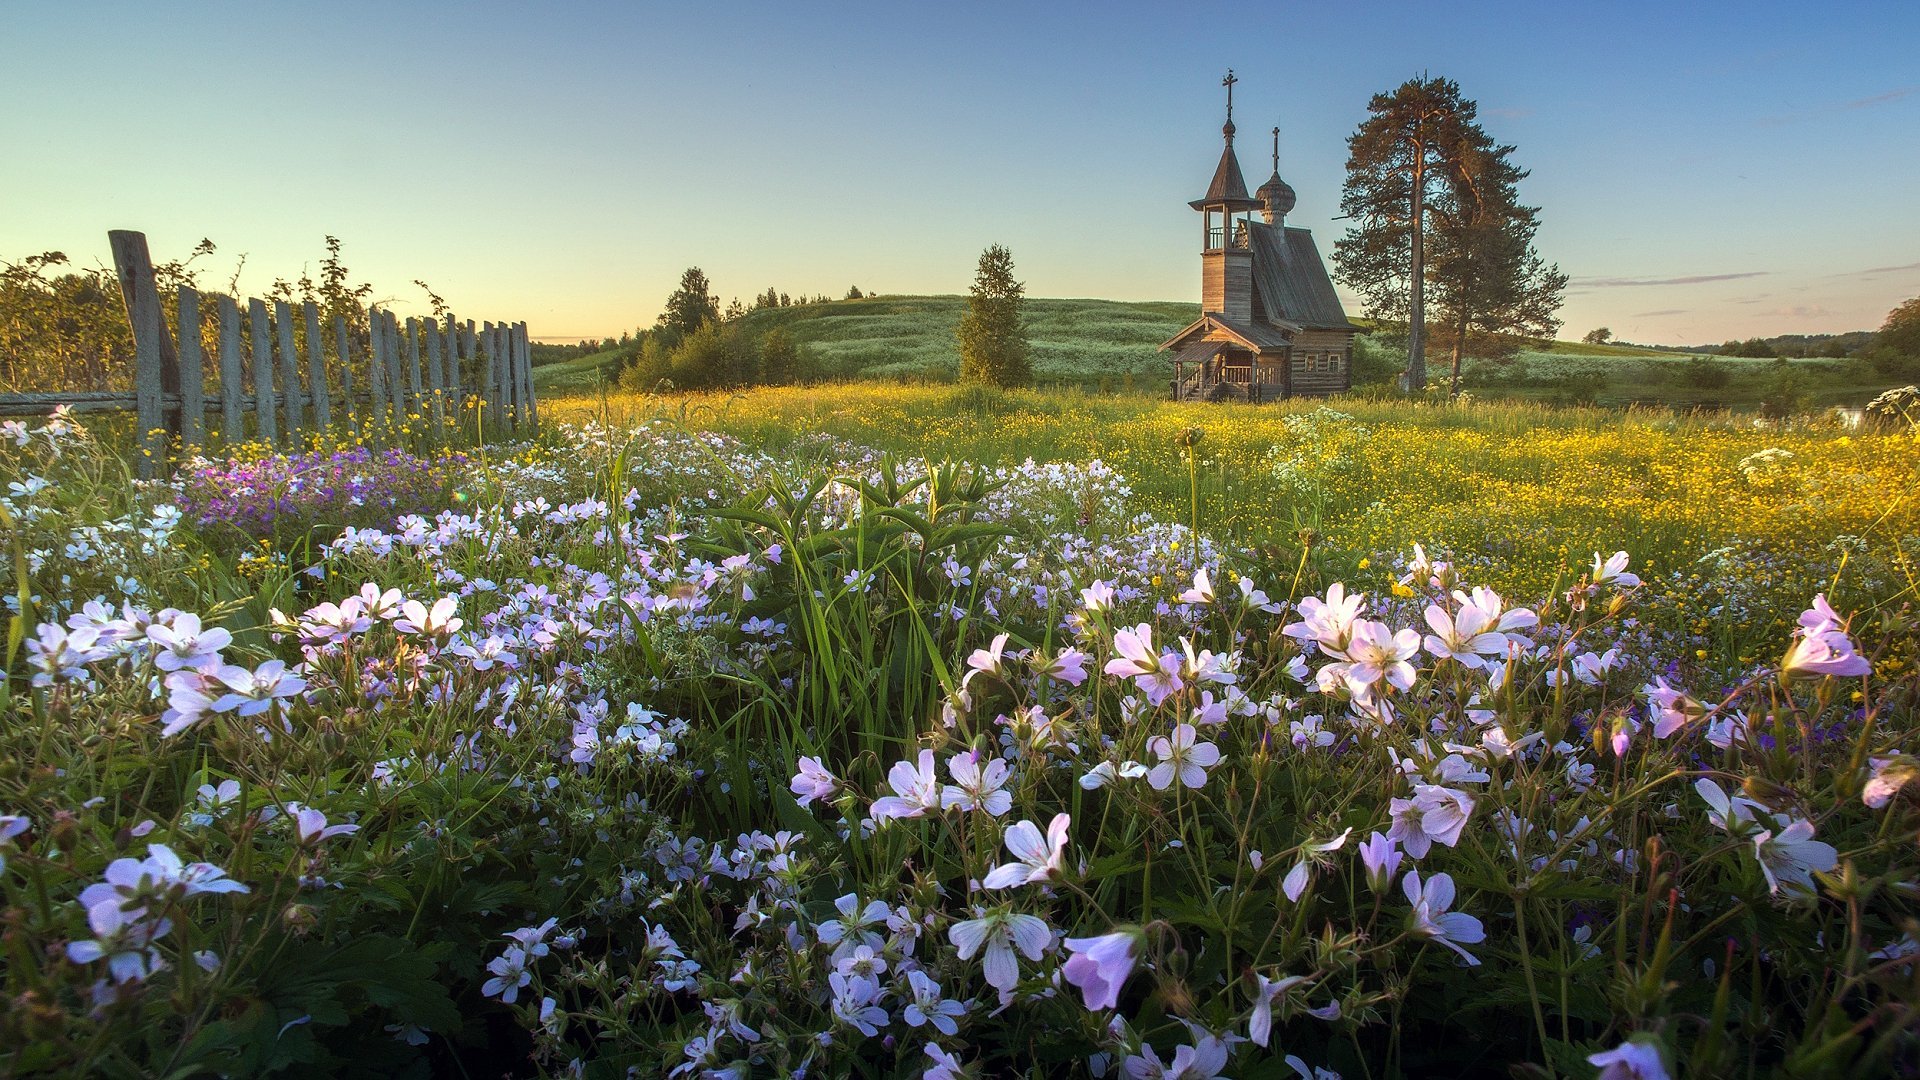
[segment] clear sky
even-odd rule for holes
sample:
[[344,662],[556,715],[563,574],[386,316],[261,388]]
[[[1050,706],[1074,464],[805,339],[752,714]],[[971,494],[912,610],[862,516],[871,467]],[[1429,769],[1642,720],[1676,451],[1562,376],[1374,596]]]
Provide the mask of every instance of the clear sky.
[[1920,3],[1290,3],[562,3],[95,3],[0,0],[0,260],[58,248],[84,263],[107,261],[106,229],[144,229],[158,258],[181,257],[203,235],[219,244],[204,279],[224,285],[244,252],[243,290],[316,265],[327,233],[342,238],[349,267],[403,309],[420,303],[419,277],[470,317],[526,319],[539,338],[596,337],[650,323],[685,266],[702,265],[724,299],[762,292],[963,292],[983,246],[1008,244],[1031,295],[1198,300],[1195,213],[1219,150],[1223,68],[1237,70],[1236,119],[1250,189],[1268,174],[1268,127],[1282,125],[1282,173],[1300,194],[1291,218],[1332,250],[1345,145],[1370,96],[1422,71],[1454,78],[1531,174],[1522,195],[1543,208],[1539,248],[1570,275],[1565,337],[1605,324],[1630,341],[1702,343],[1755,335],[1871,329],[1920,282]]

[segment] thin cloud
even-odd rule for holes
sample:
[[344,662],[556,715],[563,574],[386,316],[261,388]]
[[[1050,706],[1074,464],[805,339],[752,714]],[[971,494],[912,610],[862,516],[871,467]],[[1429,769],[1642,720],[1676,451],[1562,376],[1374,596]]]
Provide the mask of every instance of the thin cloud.
[[1753,271],[1721,274],[1684,276],[1667,278],[1634,278],[1616,277],[1575,279],[1571,284],[1574,289],[1585,289],[1690,285],[1751,278],[1769,275],[1769,271]]
[[1849,277],[1870,276],[1875,275],[1920,270],[1920,261],[1901,265],[1877,267],[1842,274],[1834,276]]
[[1637,313],[1631,317],[1638,318],[1646,318],[1670,316],[1688,314],[1691,309],[1663,309],[1659,310]]
[[1897,102],[1920,93],[1920,85],[1912,85],[1893,89],[1877,94],[1849,101],[1829,104],[1801,111],[1760,118],[1758,122],[1764,126],[1779,126],[1816,118],[1820,116],[1838,112],[1855,111]]

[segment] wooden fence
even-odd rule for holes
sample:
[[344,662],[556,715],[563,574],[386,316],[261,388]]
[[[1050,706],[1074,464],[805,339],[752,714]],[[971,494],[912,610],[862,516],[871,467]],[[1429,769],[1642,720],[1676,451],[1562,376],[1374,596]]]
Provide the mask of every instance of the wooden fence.
[[[367,308],[364,321],[336,313],[327,327],[316,304],[247,299],[244,327],[239,300],[216,295],[208,313],[197,290],[182,285],[171,299],[159,295],[144,233],[117,230],[108,234],[136,350],[135,391],[0,394],[0,416],[46,414],[62,404],[75,411],[131,410],[136,414],[142,476],[161,475],[171,445],[197,450],[216,436],[226,446],[252,437],[279,446],[295,445],[302,433],[332,430],[371,440],[393,438],[417,425],[438,439],[457,431],[488,438],[532,432],[538,421],[526,324],[396,317],[376,306]],[[163,303],[175,304],[179,340],[168,327]],[[209,414],[218,414],[218,433],[209,426]]]

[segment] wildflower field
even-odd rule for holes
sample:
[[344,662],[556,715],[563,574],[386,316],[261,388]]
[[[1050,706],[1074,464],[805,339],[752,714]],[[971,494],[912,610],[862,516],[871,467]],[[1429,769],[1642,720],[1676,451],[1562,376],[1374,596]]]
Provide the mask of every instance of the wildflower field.
[[251,447],[136,484],[119,440],[66,415],[0,429],[8,688],[0,740],[0,1075],[448,1075],[932,1077],[1859,1076],[1920,1073],[1920,762],[1916,756],[1920,441],[1904,420],[1858,430],[1517,407],[1308,404],[1247,408],[933,388],[834,387],[707,398],[544,401],[541,437],[512,446],[324,445],[287,457]]

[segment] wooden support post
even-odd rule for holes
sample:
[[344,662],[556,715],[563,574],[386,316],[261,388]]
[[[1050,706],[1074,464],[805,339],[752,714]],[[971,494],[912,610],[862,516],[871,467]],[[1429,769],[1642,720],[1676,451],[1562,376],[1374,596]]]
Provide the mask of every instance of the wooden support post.
[[479,340],[474,320],[467,320],[462,327],[463,356],[467,359],[472,377],[471,390],[464,392],[470,397],[478,398],[484,395],[486,384],[485,368],[479,356]]
[[448,315],[444,335],[445,346],[444,371],[449,399],[449,412],[457,420],[461,410],[460,329],[455,317]]
[[342,409],[344,422],[349,432],[358,435],[362,428],[359,415],[350,345],[350,334],[345,317],[337,315],[334,320],[336,351],[342,374]]
[[408,415],[425,415],[427,410],[422,407],[423,392],[420,348],[418,338],[419,320],[410,317],[404,323],[405,343],[405,366],[411,399]]
[[421,322],[425,340],[427,382],[430,395],[428,412],[436,441],[444,441],[446,435],[445,426],[445,383],[442,360],[439,325],[435,319],[428,319]]
[[529,428],[537,431],[538,423],[537,395],[534,390],[532,376],[530,339],[526,323],[521,323],[520,329],[525,375],[525,387],[524,402]]
[[294,327],[291,307],[285,300],[275,300],[274,315],[279,345],[283,403],[288,443],[297,445],[304,422],[303,413],[305,404],[300,373],[300,361],[295,345]]
[[178,362],[158,295],[145,234],[121,229],[108,232],[124,303],[135,342],[136,358],[136,418],[141,456],[138,469],[143,477],[154,478],[164,471],[167,433],[179,433],[179,413],[165,408],[165,397],[180,393]]
[[368,308],[369,343],[368,364],[370,402],[368,414],[370,427],[378,427],[380,422],[387,414],[387,400],[384,353],[384,317],[376,308]]
[[222,407],[221,430],[224,447],[228,449],[244,440],[244,384],[243,351],[240,316],[237,302],[231,296],[221,295],[218,299],[218,313],[220,325],[219,363]]
[[307,301],[303,306],[304,310],[308,361],[308,379],[315,429],[322,432],[331,426],[331,389],[324,358],[324,343],[317,305]]
[[257,298],[249,298],[248,314],[252,343],[251,367],[255,400],[255,411],[258,424],[257,437],[270,444],[278,444],[278,428],[276,418],[272,354],[268,310],[265,303]]
[[181,419],[183,444],[197,449],[203,445],[205,436],[205,370],[199,295],[191,286],[181,285],[178,291],[177,321],[181,386]]
[[479,382],[481,395],[485,405],[487,421],[496,430],[501,426],[503,415],[500,396],[498,341],[493,324],[489,321],[482,323],[480,338],[485,355],[483,374]]
[[390,312],[383,312],[385,371],[392,407],[395,426],[404,426],[408,411],[408,403],[402,371],[402,358],[397,317]]

